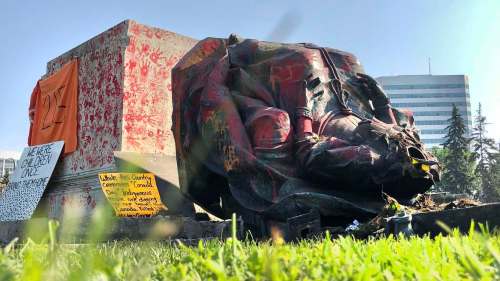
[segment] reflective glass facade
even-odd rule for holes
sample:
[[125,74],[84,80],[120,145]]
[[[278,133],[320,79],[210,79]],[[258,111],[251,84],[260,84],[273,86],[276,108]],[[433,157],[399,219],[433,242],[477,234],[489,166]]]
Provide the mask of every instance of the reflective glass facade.
[[10,175],[11,175],[15,168],[17,163],[17,160],[10,158],[0,158],[0,176],[3,177],[4,175],[8,173]]
[[472,127],[472,120],[469,95],[468,78],[464,75],[402,75],[398,76],[384,76],[377,79],[391,99],[393,107],[409,109],[413,112],[418,130],[420,130],[421,138],[428,147],[439,145],[444,142],[444,138],[447,132],[448,120],[451,116],[452,105],[456,105],[465,122],[469,134]]

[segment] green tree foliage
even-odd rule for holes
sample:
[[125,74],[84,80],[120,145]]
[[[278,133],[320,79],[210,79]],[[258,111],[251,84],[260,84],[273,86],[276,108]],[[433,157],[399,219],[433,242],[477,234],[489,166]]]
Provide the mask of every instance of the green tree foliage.
[[443,144],[445,151],[443,152],[442,159],[443,170],[441,182],[437,185],[437,189],[453,193],[464,193],[476,197],[478,196],[478,179],[475,173],[475,163],[473,154],[469,150],[470,140],[466,136],[466,128],[463,119],[458,111],[457,107],[454,104],[452,111],[452,117],[448,120],[449,124],[446,130],[448,131]]
[[[444,165],[446,157],[448,153],[447,149],[437,146],[431,149],[433,155],[437,158],[440,164],[443,171],[445,167],[445,165]],[[445,183],[444,181],[442,177],[441,176],[441,181],[437,183],[433,186],[431,190],[434,192],[441,192],[446,191],[445,189],[447,185],[446,181]]]
[[488,201],[496,201],[500,199],[500,195],[498,189],[498,185],[495,187],[494,179],[498,171],[498,165],[496,165],[498,153],[494,140],[487,137],[486,121],[486,117],[482,115],[481,103],[479,104],[476,117],[475,118],[475,124],[472,135],[473,139],[473,145],[472,145],[474,156],[477,162],[475,173],[479,178],[481,185],[481,199]]
[[444,163],[445,159],[446,158],[448,153],[447,149],[437,146],[431,149],[433,155],[438,159],[439,163]]
[[[494,195],[490,197],[486,197],[488,198],[492,201],[500,201],[500,153],[498,152],[494,154],[493,158],[494,160],[492,165],[490,169],[491,173],[491,190]],[[487,194],[485,197],[488,196]]]

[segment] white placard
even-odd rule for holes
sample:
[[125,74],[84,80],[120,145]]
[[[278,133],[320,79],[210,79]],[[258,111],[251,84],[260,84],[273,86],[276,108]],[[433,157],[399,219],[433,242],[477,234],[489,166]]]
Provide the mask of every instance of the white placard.
[[64,143],[62,140],[56,142],[34,146],[26,147],[23,151],[17,166],[10,178],[9,183],[0,194],[0,221],[8,221],[25,220],[30,218],[39,202],[48,183],[61,153]]

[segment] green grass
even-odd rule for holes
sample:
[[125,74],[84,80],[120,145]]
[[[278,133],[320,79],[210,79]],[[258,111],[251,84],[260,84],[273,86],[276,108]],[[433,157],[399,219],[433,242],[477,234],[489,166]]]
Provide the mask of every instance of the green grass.
[[31,241],[15,246],[13,242],[0,252],[0,280],[264,280],[500,280],[499,270],[500,262],[500,236],[472,232],[467,235],[453,234],[447,237],[439,236],[433,239],[427,237],[419,238],[388,237],[383,239],[359,240],[349,237],[334,239],[305,240],[297,243],[276,245],[271,242],[245,242],[229,239],[224,242],[210,241],[191,248],[180,244],[160,242],[120,242],[100,244],[68,245],[49,243],[38,244]]
[[[360,240],[350,237],[331,239],[327,233],[325,238],[300,241],[296,243],[285,243],[280,239],[264,242],[240,241],[235,238],[235,219],[233,219],[233,237],[223,241],[211,240],[192,247],[172,242],[145,241],[141,242],[124,241],[108,243],[70,244],[58,243],[56,235],[57,223],[49,222],[44,239],[39,244],[29,239],[20,244],[15,240],[0,250],[0,280],[276,280],[500,280],[500,234],[490,234],[484,229],[480,232],[470,231],[466,236],[452,230],[448,236],[426,237],[390,237],[376,239]],[[112,222],[106,212],[98,210],[94,213],[87,237],[89,241],[101,241]],[[30,225],[27,231],[29,237],[34,237],[42,231],[40,225]]]

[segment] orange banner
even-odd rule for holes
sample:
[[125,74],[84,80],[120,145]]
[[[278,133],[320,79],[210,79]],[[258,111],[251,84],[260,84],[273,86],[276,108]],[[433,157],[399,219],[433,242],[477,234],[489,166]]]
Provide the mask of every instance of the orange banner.
[[28,142],[29,146],[48,143],[61,140],[65,142],[64,149],[64,154],[70,153],[76,150],[77,146],[77,125],[78,83],[78,62],[76,59],[67,63],[56,73],[45,79],[39,80],[32,94],[30,104],[30,118],[31,124]]

